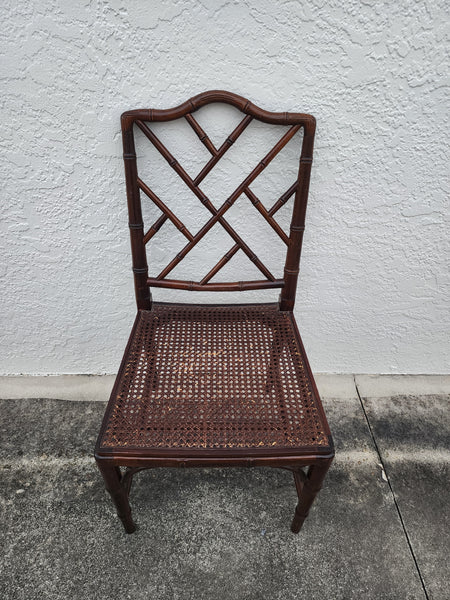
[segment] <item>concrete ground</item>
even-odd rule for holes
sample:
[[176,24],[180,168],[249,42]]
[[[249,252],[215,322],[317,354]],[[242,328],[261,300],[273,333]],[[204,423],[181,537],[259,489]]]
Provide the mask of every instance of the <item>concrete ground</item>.
[[4,599],[168,599],[172,600],[341,599],[449,599],[449,481],[450,377],[427,376],[318,376],[318,383],[336,443],[336,459],[302,531],[296,537],[289,530],[297,498],[290,472],[266,468],[244,469],[163,469],[141,472],[134,479],[131,501],[139,530],[133,535],[124,534],[91,456],[111,382],[111,377],[0,378],[0,448],[1,498],[0,597]]

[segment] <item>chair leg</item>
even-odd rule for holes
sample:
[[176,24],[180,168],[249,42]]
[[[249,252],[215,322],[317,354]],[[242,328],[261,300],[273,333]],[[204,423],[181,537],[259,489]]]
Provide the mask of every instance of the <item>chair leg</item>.
[[129,503],[127,489],[121,484],[122,476],[119,467],[110,465],[103,461],[98,460],[97,464],[101,472],[104,479],[106,489],[109,493],[116,507],[118,516],[120,518],[127,533],[132,533],[136,530],[136,526],[132,518],[131,511]]
[[294,534],[299,532],[307,516],[317,494],[321,488],[323,481],[331,463],[331,460],[325,460],[320,464],[310,465],[306,477],[301,469],[294,470],[294,478],[299,499],[291,526],[291,530]]

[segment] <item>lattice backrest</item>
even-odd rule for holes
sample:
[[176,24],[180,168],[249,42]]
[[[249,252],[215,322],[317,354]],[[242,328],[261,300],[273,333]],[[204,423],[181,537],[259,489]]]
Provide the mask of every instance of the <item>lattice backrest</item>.
[[[310,115],[298,113],[274,113],[263,110],[238,95],[223,91],[209,91],[194,97],[176,108],[164,110],[148,109],[127,111],[122,116],[122,129],[130,229],[136,294],[138,308],[149,309],[151,305],[150,286],[197,291],[235,291],[274,288],[282,288],[280,306],[282,310],[292,310],[294,304],[311,168],[315,126],[315,119]],[[271,124],[290,126],[274,146],[236,188],[220,207],[216,208],[200,187],[204,179],[254,119]],[[177,216],[138,175],[133,125],[136,125],[212,216],[205,223],[194,236]],[[276,278],[225,218],[226,213],[241,195],[245,195],[280,238],[287,248],[283,278]],[[268,210],[249,187],[252,183],[301,128],[303,128],[303,139],[297,180],[287,189]],[[212,156],[195,178],[191,177],[151,129],[151,122],[174,120],[184,118]],[[198,282],[170,279],[171,272],[209,231],[218,222],[235,242],[214,267],[202,275]],[[196,110],[212,102],[228,103],[246,115],[220,147],[216,148],[193,114]],[[145,246],[168,220],[186,237],[187,243],[157,276],[149,278]],[[210,281],[239,250],[243,251],[265,277],[259,280],[223,283]],[[142,191],[161,211],[161,216],[145,232],[143,222],[140,195]],[[295,194],[289,236],[284,232],[273,216]]]

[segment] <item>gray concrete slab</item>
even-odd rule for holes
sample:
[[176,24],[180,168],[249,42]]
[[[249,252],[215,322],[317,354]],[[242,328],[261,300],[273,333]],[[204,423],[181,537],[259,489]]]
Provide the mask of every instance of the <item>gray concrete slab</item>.
[[398,396],[383,398],[363,398],[364,403],[390,483],[394,493],[421,573],[430,598],[446,600],[449,596],[450,566],[448,555],[450,544],[450,512],[449,508],[450,488],[450,454],[448,445],[450,438],[450,396]]
[[0,399],[42,398],[79,401],[108,401],[115,378],[115,375],[56,375],[40,376],[19,375],[15,376],[0,376]]
[[[1,425],[10,440],[1,460],[1,518],[4,534],[0,556],[0,588],[6,600],[105,598],[212,599],[235,600],[272,599],[423,599],[424,595],[389,488],[382,474],[358,399],[324,399],[337,445],[337,458],[301,533],[296,537],[288,530],[297,498],[290,473],[271,469],[161,469],[140,473],[133,484],[132,505],[140,530],[129,537],[123,532],[90,455],[103,408],[100,403],[8,400],[0,406],[8,412]],[[13,452],[14,439],[21,444],[21,453]]]
[[315,380],[321,397],[340,399],[348,399],[355,398],[357,394],[353,374],[337,374],[319,373],[315,375]]
[[446,395],[450,394],[450,375],[376,375],[358,374],[354,376],[361,396],[377,398],[409,395],[421,396],[430,395]]
[[[109,397],[115,379],[115,375],[64,375],[44,376],[18,375],[16,376],[0,376],[0,399],[42,398],[81,401],[107,401]],[[350,398],[355,396],[354,376],[350,374],[316,374],[316,380],[320,393],[325,396],[339,398]]]
[[[362,395],[366,397],[388,397],[400,394],[433,395],[450,394],[450,375],[363,375],[319,373],[314,376],[321,395],[336,398],[352,398],[355,393],[355,378]],[[0,399],[42,398],[80,401],[107,401],[115,379],[115,375],[50,375],[46,376],[15,375],[11,376],[0,376]]]
[[106,405],[104,402],[76,402],[46,399],[25,399],[13,400],[0,400],[0,459],[11,459],[23,457],[65,457],[76,458],[82,456],[88,457],[92,454]]

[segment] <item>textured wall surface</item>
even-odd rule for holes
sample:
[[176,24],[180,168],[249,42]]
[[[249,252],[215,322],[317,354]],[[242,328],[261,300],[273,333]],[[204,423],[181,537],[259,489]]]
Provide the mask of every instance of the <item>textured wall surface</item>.
[[[3,373],[86,373],[115,372],[135,313],[130,262],[119,118],[121,111],[139,107],[171,107],[206,89],[227,89],[247,97],[265,109],[310,112],[319,120],[296,313],[314,371],[361,372],[449,372],[449,295],[448,278],[449,235],[445,81],[450,66],[445,51],[448,16],[444,0],[383,2],[302,2],[263,0],[252,2],[211,0],[150,3],[143,0],[16,2],[1,2],[2,154],[2,259],[0,267],[2,298],[1,348]],[[171,206],[181,209],[194,232],[205,220],[197,201],[184,187],[166,187],[168,172],[139,141],[140,167]],[[286,166],[273,170],[254,188],[268,206],[273,199],[269,187],[290,186],[297,151],[295,145],[286,149]],[[185,274],[207,265],[233,245],[217,232],[186,266]],[[198,115],[220,140],[231,131],[235,112],[228,108],[217,124],[215,108]],[[161,231],[150,254],[152,270],[168,256],[163,233],[180,242],[169,226]],[[254,248],[276,266],[280,256],[266,231]],[[232,174],[225,178],[223,193],[240,171],[240,158],[249,159],[245,144],[229,160]],[[231,215],[237,224],[258,222],[257,212],[242,199],[243,216]],[[263,128],[256,127],[245,142],[258,156]],[[186,168],[194,173],[200,164],[188,152]],[[238,277],[245,265],[230,265],[227,275]],[[188,138],[184,149],[203,147]],[[145,206],[149,221],[159,213]],[[173,131],[160,132],[171,143]],[[213,298],[220,302],[230,297],[222,294]]]

